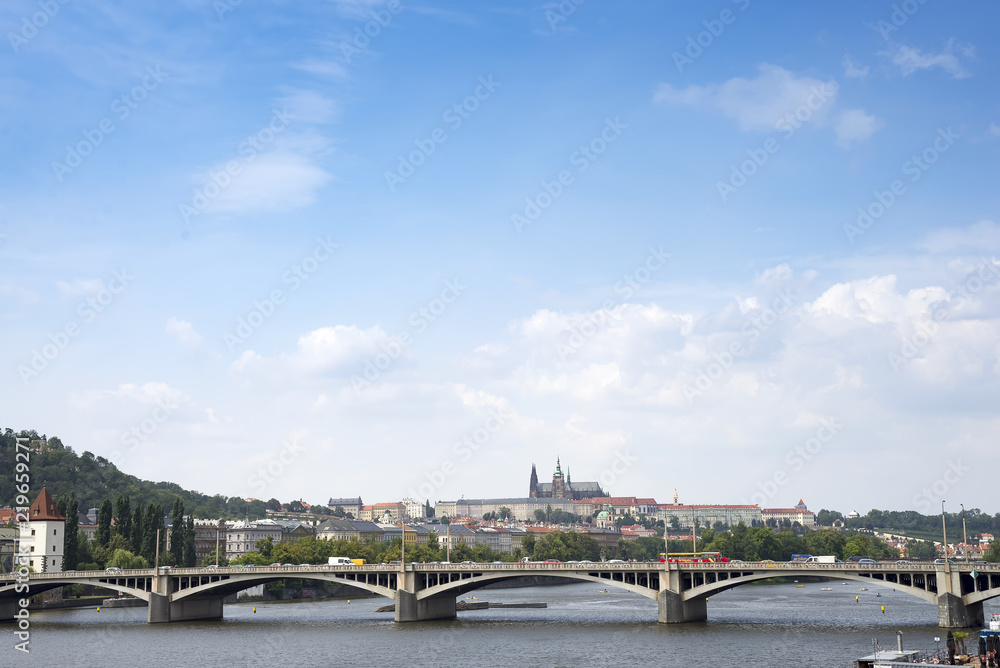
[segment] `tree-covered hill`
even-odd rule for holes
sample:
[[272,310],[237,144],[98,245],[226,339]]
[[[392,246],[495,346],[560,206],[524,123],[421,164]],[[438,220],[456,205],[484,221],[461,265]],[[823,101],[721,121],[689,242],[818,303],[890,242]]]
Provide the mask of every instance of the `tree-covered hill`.
[[197,518],[215,518],[222,517],[255,519],[264,516],[265,506],[261,501],[247,502],[238,497],[212,496],[184,489],[175,483],[146,481],[120,471],[112,462],[88,452],[78,455],[56,437],[47,438],[30,429],[16,433],[8,427],[0,437],[0,502],[0,506],[13,506],[16,494],[14,473],[15,467],[16,437],[27,438],[30,442],[30,489],[29,498],[34,499],[44,485],[53,496],[75,492],[81,511],[100,506],[104,499],[115,499],[120,494],[144,505],[155,503],[164,508],[172,508],[175,499],[180,498],[187,512]]

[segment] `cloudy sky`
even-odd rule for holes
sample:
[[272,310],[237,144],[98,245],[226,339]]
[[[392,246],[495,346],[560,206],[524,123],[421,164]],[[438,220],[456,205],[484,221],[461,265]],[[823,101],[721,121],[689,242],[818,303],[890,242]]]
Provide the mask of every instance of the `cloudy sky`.
[[362,496],[365,501],[525,495],[532,462],[547,481],[558,456],[576,481],[599,480],[613,493],[687,502],[793,505],[801,496],[811,508],[940,510],[940,502],[995,512],[1000,336],[1000,228],[997,223],[1000,108],[994,3],[851,2],[791,9],[758,2],[431,2],[348,0],[309,3],[188,0],[176,3],[14,1],[0,9],[6,44],[0,62],[0,218],[1,426],[35,429],[112,460],[126,472],[211,493],[324,503],[329,496]]

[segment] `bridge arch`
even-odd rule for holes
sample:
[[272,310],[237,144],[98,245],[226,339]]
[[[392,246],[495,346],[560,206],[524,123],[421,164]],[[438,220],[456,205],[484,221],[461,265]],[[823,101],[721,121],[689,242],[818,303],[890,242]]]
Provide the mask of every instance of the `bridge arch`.
[[[481,588],[492,583],[536,575],[536,573],[520,573],[516,574],[500,573],[473,573],[471,577],[431,586],[420,590],[417,594],[417,599],[422,600],[445,595],[458,596]],[[592,582],[604,585],[608,585],[627,590],[657,601],[659,589],[614,579],[601,577],[596,573],[561,573],[557,571],[546,571],[544,577],[556,577],[585,582]]]
[[[772,570],[764,570],[741,575],[740,577],[702,584],[683,591],[682,598],[686,601],[707,598],[742,585],[752,582],[781,577],[788,578],[794,576],[784,573],[776,572]],[[938,593],[917,587],[864,576],[852,573],[838,572],[834,573],[808,574],[798,574],[804,577],[824,577],[834,580],[850,580],[866,584],[873,584],[907,593],[932,603],[937,603]],[[999,591],[993,595],[1000,595]]]
[[[34,580],[30,581],[30,591],[28,595],[33,596],[37,594],[75,584],[88,585],[116,591],[133,596],[148,602],[150,592],[142,589],[102,581],[96,582],[91,578],[73,578],[61,579],[56,582],[50,582]],[[0,586],[0,599],[17,597],[26,595],[16,591],[16,585],[12,584]]]
[[395,597],[395,589],[385,586],[349,579],[341,575],[319,573],[297,574],[292,575],[276,573],[235,574],[225,578],[175,591],[170,594],[170,600],[174,602],[203,595],[222,596],[227,596],[261,584],[277,581],[291,579],[311,581],[324,581],[358,588],[391,599]]

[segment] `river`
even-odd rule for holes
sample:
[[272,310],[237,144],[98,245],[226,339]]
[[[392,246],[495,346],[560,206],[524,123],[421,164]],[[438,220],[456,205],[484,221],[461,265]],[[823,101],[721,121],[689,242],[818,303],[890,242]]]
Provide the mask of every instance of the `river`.
[[[746,585],[712,597],[708,603],[708,622],[678,625],[658,625],[656,602],[642,596],[589,583],[472,592],[481,602],[548,602],[546,609],[497,609],[461,612],[455,621],[395,625],[391,613],[373,612],[388,601],[381,598],[257,604],[227,604],[223,621],[147,625],[145,608],[61,610],[31,613],[30,656],[13,650],[13,634],[8,631],[0,665],[160,667],[355,666],[363,667],[428,666],[471,668],[483,666],[807,666],[847,668],[855,658],[869,653],[875,636],[886,647],[895,646],[897,629],[904,632],[904,648],[934,650],[934,636],[945,636],[936,625],[937,607],[917,598],[877,586],[862,592],[858,583],[827,583]],[[997,603],[988,604],[986,614],[1000,611]]]

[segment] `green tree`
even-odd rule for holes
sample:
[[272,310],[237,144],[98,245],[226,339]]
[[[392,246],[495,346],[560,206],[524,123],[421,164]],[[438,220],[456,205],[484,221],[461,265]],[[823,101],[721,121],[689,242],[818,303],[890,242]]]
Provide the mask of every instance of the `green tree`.
[[203,567],[214,565],[217,563],[220,567],[229,565],[229,560],[224,555],[224,548],[220,547],[218,563],[216,557],[216,551],[214,549],[203,558],[201,565]]
[[535,534],[529,533],[523,537],[521,543],[521,548],[526,556],[533,557],[536,543]]
[[130,525],[130,535],[131,551],[135,554],[141,553],[143,538],[143,531],[145,515],[143,505],[141,502],[136,504],[133,515],[132,521]]
[[150,566],[148,561],[142,557],[135,555],[124,549],[116,549],[111,558],[107,563],[107,567],[115,567],[123,569],[148,569]]
[[131,543],[132,523],[133,517],[129,498],[119,494],[115,502],[114,522],[113,533],[122,536]]
[[186,527],[186,523],[184,517],[184,505],[180,498],[176,498],[174,502],[171,515],[171,551],[175,564],[183,564]]
[[270,558],[271,557],[274,545],[272,536],[265,537],[267,538],[256,541],[254,547],[257,552],[266,558]]
[[933,543],[929,541],[910,541],[907,546],[907,556],[912,559],[929,560],[936,558],[936,549]]
[[98,526],[96,531],[95,540],[98,546],[107,546],[111,538],[111,526],[113,515],[113,507],[110,499],[105,498],[99,508],[98,517]]
[[1000,563],[1000,540],[993,540],[988,548],[983,555],[983,559],[991,563]]
[[66,517],[64,535],[64,549],[63,570],[75,570],[76,566],[79,562],[78,541],[78,521],[79,511],[77,498],[75,493],[71,492],[66,501],[64,515]]
[[183,565],[187,567],[192,567],[196,565],[196,551],[195,534],[194,519],[190,514],[187,519],[185,537]]

